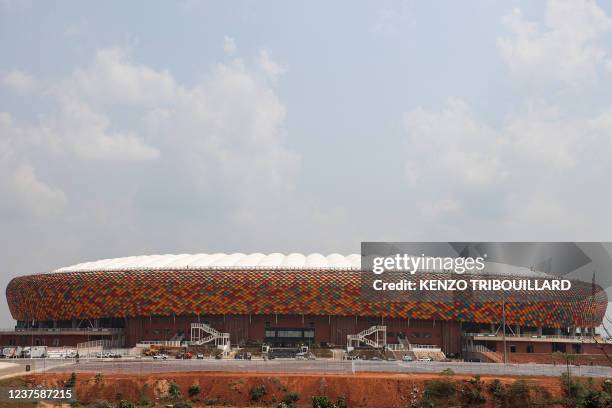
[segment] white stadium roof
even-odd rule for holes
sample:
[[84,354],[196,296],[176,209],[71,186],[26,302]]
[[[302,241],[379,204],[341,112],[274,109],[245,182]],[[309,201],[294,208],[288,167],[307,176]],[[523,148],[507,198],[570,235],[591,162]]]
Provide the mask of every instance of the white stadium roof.
[[[195,270],[218,269],[273,269],[330,270],[361,270],[361,254],[351,254],[346,256],[335,253],[326,256],[318,253],[308,254],[292,253],[287,255],[280,253],[273,253],[269,254],[255,253],[248,254],[240,253],[227,254],[225,253],[201,254],[178,254],[148,255],[106,259],[82,263],[57,269],[51,272],[86,272],[99,271],[152,270],[184,270],[191,269]],[[486,274],[525,277],[551,277],[545,273],[531,270],[527,268],[490,262],[486,262]]]
[[294,253],[286,255],[279,253],[266,254],[258,253],[247,254],[239,253],[230,254],[220,253],[213,254],[179,254],[151,255],[106,259],[78,264],[58,269],[52,272],[106,271],[133,270],[170,270],[193,269],[337,269],[361,269],[361,257],[358,253],[345,256],[338,254],[324,255],[316,253],[308,255]]

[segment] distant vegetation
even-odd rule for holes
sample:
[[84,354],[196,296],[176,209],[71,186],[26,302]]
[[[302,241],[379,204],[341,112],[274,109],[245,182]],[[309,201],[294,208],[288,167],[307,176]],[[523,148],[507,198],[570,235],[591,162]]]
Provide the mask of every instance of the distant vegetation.
[[476,407],[491,406],[503,408],[522,407],[547,407],[560,406],[568,408],[612,408],[612,380],[605,380],[601,385],[597,385],[592,379],[585,379],[570,377],[565,374],[560,377],[562,396],[558,397],[553,397],[549,390],[529,382],[524,379],[518,379],[509,384],[504,384],[498,379],[493,380],[487,386],[478,375],[468,380],[454,380],[452,372],[443,372],[439,379],[427,381],[421,397],[412,406],[416,408],[451,407]]

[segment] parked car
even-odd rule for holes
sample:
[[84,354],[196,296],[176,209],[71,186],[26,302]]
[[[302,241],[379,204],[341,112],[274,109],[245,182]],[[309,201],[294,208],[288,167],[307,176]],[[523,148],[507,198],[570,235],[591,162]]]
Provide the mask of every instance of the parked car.
[[411,362],[413,361],[413,357],[409,355],[405,355],[402,359],[403,362]]
[[160,360],[166,360],[168,356],[167,355],[162,353],[163,354],[158,354],[153,356],[153,359]]
[[422,357],[417,360],[417,361],[422,362],[431,362],[432,360],[432,358],[428,357]]
[[235,355],[235,359],[251,360],[252,356],[250,352],[241,352],[243,353],[238,353]]
[[198,353],[196,357],[198,359],[202,359],[203,361],[204,357],[204,354],[200,353]]

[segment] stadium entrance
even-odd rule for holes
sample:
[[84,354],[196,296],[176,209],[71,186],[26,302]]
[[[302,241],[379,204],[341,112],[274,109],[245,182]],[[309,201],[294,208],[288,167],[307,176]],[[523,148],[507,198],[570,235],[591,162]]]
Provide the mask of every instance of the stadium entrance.
[[296,347],[302,344],[310,346],[314,342],[315,334],[315,328],[266,328],[264,342],[273,347]]

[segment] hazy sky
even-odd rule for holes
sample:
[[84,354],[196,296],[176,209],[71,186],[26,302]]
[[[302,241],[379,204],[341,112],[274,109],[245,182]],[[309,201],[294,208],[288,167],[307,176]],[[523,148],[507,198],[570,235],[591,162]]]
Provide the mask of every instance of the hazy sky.
[[[326,1],[40,2],[0,0],[0,288],[14,276],[45,271],[88,260],[139,254],[197,252],[358,252],[361,240],[507,241],[512,240],[612,241],[610,177],[612,170],[612,2],[579,0],[519,1]],[[4,296],[0,297],[0,324],[12,325]]]

